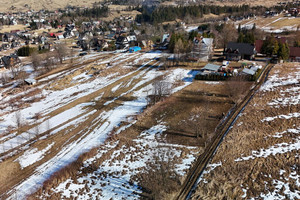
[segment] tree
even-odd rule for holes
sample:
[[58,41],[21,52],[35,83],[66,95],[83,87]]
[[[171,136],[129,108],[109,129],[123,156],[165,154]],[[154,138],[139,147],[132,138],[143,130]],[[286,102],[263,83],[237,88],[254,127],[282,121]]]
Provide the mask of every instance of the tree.
[[241,30],[241,24],[239,24],[238,27],[238,33],[241,33],[242,28]]
[[62,63],[65,58],[69,53],[69,50],[65,44],[60,43],[56,45],[55,45],[54,49],[55,48],[56,57],[57,56],[61,64],[62,64]]
[[155,103],[161,100],[162,98],[163,97],[170,94],[171,92],[171,87],[170,83],[163,80],[163,77],[159,77],[158,79],[157,77],[153,84],[153,97],[154,103]]
[[247,90],[248,89],[247,84],[247,83],[244,76],[238,75],[240,76],[235,76],[231,77],[225,82],[227,91],[228,91],[228,95],[231,100],[232,100],[234,104],[237,104],[241,99]]
[[180,184],[179,176],[175,170],[175,166],[177,159],[176,155],[164,147],[156,147],[152,155],[151,160],[146,163],[146,167],[145,171],[137,176],[137,178],[140,187],[142,187],[146,194],[146,199],[153,199],[153,200],[166,198],[166,195],[175,191],[179,188]]
[[279,49],[279,45],[278,42],[274,36],[270,36],[272,37],[268,37],[263,43],[262,48],[262,53],[264,54],[271,55],[269,56],[277,55]]
[[32,65],[35,71],[37,71],[38,67],[41,65],[42,61],[42,57],[36,52],[35,52],[31,55],[31,59]]
[[243,43],[244,41],[244,37],[245,37],[243,33],[241,32],[240,31],[237,41],[239,43]]
[[288,60],[289,56],[289,48],[287,43],[281,43],[280,41],[279,46],[278,54],[277,55],[279,59],[284,60]]
[[204,136],[203,131],[206,128],[203,128],[204,121],[206,120],[205,118],[206,112],[204,112],[203,108],[199,107],[196,107],[195,109],[194,107],[190,113],[189,117],[186,121],[186,125],[192,130],[196,138],[202,137]]
[[236,29],[234,24],[230,23],[226,23],[223,28],[220,34],[222,45],[225,50],[225,48],[228,42],[232,41],[236,41],[238,36],[238,33]]
[[182,52],[184,48],[184,46],[181,38],[180,37],[176,43],[175,42],[174,53],[177,54],[177,60],[179,60],[181,56],[180,55]]
[[192,41],[193,41],[195,37],[198,37],[198,32],[196,31],[191,31],[189,34],[189,38],[188,39]]

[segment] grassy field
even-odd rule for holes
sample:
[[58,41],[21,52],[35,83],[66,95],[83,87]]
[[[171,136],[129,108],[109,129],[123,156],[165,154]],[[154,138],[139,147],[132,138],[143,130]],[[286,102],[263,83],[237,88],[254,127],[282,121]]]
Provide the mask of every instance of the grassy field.
[[300,125],[299,120],[299,64],[288,64],[276,65],[270,74],[269,79],[261,89],[255,96],[240,116],[233,127],[220,146],[211,162],[207,167],[201,178],[195,193],[193,195],[193,199],[236,199],[253,198],[262,199],[266,198],[273,199],[299,199],[300,195],[299,176],[299,129]]
[[26,29],[26,26],[25,25],[17,24],[19,25],[14,25],[6,26],[8,25],[2,26],[2,29],[0,29],[1,34],[2,33],[9,32],[13,30],[22,30]]

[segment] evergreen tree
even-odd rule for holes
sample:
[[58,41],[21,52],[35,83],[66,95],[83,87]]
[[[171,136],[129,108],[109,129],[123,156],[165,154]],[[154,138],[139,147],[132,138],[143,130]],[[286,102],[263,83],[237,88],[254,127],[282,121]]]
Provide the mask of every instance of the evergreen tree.
[[238,29],[238,33],[241,33],[241,24],[239,24]]
[[243,43],[244,41],[244,37],[245,37],[243,33],[240,32],[237,40],[238,43]]
[[288,60],[289,56],[289,48],[287,43],[284,43],[284,44],[280,42],[279,45],[278,53],[277,54],[279,59],[286,60]]

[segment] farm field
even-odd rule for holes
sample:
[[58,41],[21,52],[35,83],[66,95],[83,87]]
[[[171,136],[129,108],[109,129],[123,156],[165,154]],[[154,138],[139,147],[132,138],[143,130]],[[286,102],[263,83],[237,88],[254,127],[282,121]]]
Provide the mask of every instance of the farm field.
[[[37,77],[29,64],[24,66],[23,70],[38,81],[36,85],[30,86],[16,87],[16,82],[1,87],[0,140],[0,167],[5,173],[0,174],[0,188],[1,198],[16,199],[22,199],[35,192],[32,197],[39,198],[54,197],[67,198],[78,195],[84,198],[94,196],[113,197],[109,195],[134,198],[142,194],[150,195],[147,191],[141,177],[147,175],[148,166],[162,154],[168,153],[168,158],[173,162],[161,161],[171,166],[176,176],[175,187],[179,186],[195,157],[202,153],[207,141],[212,135],[223,114],[227,112],[232,106],[232,101],[226,93],[225,86],[222,82],[193,82],[194,71],[189,67],[172,67],[166,70],[162,70],[163,63],[157,60],[164,54],[159,52],[145,53],[118,53],[108,52],[99,54],[90,54],[73,60],[72,65],[67,62],[50,73]],[[154,90],[159,84],[169,97],[164,97],[164,101],[157,101]],[[96,184],[94,176],[98,177],[97,183],[104,187],[99,191],[91,185]],[[195,135],[200,126],[205,127],[201,133],[198,139]],[[199,116],[202,120],[200,124],[194,122]],[[112,189],[116,193],[109,193]]]
[[239,117],[221,144],[215,155],[200,178],[196,190],[192,196],[192,199],[220,199],[224,198],[237,199],[249,198],[250,199],[300,199],[300,185],[299,180],[300,176],[299,163],[299,134],[300,128],[299,119],[300,115],[299,110],[299,94],[300,66],[296,63],[288,63],[286,64],[278,64],[271,71],[268,79],[254,97]]
[[297,18],[293,17],[284,17],[283,15],[279,15],[279,16],[270,17],[264,18],[266,17],[257,17],[253,19],[244,20],[235,22],[236,26],[240,25],[241,23],[241,27],[252,28],[255,23],[256,28],[259,28],[267,32],[276,33],[280,33],[286,31],[296,31],[300,25],[300,19],[298,16]]

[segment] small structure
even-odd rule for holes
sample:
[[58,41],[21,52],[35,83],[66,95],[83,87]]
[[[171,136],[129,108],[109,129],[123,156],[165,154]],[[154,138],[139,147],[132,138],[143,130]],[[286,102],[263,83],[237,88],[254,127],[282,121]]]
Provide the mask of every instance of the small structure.
[[299,62],[300,62],[300,47],[289,47],[290,51],[290,53],[289,57],[290,61]]
[[202,70],[207,71],[217,72],[221,67],[221,66],[208,63],[208,64],[203,67]]
[[29,78],[24,80],[26,84],[31,85],[35,85],[37,81],[35,79],[31,79]]
[[133,46],[135,47],[130,47],[129,50],[130,53],[136,52],[141,50],[141,48],[137,46]]
[[242,70],[242,74],[249,75],[253,75],[257,72],[255,71],[254,71],[250,68],[251,69],[245,68]]
[[226,49],[225,48],[224,55],[226,56],[226,60],[234,61],[238,61],[241,59],[246,59],[251,60],[255,58],[256,50],[255,51],[255,46],[247,43],[243,43],[229,42]]

